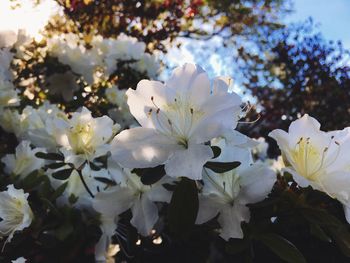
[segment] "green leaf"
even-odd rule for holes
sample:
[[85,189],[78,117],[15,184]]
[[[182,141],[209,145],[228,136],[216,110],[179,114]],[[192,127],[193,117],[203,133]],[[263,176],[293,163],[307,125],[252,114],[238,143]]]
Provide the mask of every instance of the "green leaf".
[[133,172],[137,174],[137,175],[141,177],[141,182],[146,185],[150,185],[154,184],[160,180],[166,173],[164,167],[164,165],[160,165],[152,168],[143,168],[133,169],[132,173]]
[[79,197],[77,197],[73,194],[71,194],[68,199],[69,203],[72,205],[76,203],[78,201]]
[[66,165],[66,163],[62,162],[55,162],[57,163],[52,163],[45,166],[48,168],[53,169],[57,169],[62,167]]
[[237,161],[233,162],[207,162],[204,166],[209,169],[217,173],[223,173],[234,169],[238,167],[241,163]]
[[68,184],[68,182],[65,182],[65,183],[59,186],[55,191],[51,197],[51,200],[55,200],[62,195],[66,188]]
[[56,153],[51,153],[37,152],[35,155],[37,158],[49,160],[64,161],[64,157],[60,154]]
[[114,185],[112,186],[116,185],[116,182],[115,182],[108,178],[104,177],[94,177],[94,179],[107,185]]
[[337,218],[327,212],[326,210],[309,207],[304,207],[306,208],[301,208],[300,210],[305,219],[307,220],[312,224],[316,224],[320,226],[331,226],[335,227],[343,225],[342,224]]
[[214,155],[213,159],[218,158],[216,157],[220,156],[221,152],[221,148],[217,146],[211,146],[211,150],[212,149]]
[[350,235],[349,230],[345,227],[340,227],[336,228],[330,227],[329,230],[330,234],[341,250],[344,255],[348,257],[350,257]]
[[72,168],[68,168],[70,169],[66,169],[60,170],[56,172],[52,173],[52,176],[56,179],[61,180],[65,180],[69,178],[73,170]]
[[56,237],[60,240],[62,241],[66,239],[70,234],[74,232],[74,228],[71,223],[66,222],[68,223],[66,223],[62,225],[58,228],[55,231]]
[[265,234],[259,235],[258,239],[273,252],[281,258],[287,262],[292,263],[306,263],[306,260],[299,250],[290,242],[281,236],[278,235],[273,233],[267,233],[269,234]]
[[186,236],[194,226],[198,211],[199,204],[198,201],[198,192],[196,182],[184,177],[176,187],[173,193],[168,209],[169,226],[172,231],[181,237],[186,237]]
[[331,239],[324,231],[319,225],[315,224],[311,224],[310,227],[310,233],[314,236],[318,238],[323,241],[327,242],[331,242]]
[[88,163],[90,164],[90,168],[95,171],[98,171],[102,169],[102,168],[98,166],[92,162]]

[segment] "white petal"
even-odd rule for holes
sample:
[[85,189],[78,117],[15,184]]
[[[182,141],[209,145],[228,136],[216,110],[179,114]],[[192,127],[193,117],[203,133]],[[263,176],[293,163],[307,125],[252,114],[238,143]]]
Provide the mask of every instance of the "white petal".
[[144,193],[141,198],[137,200],[131,208],[133,217],[132,218],[130,222],[133,226],[135,226],[140,234],[144,236],[148,236],[150,233],[155,223],[157,222],[158,218],[158,210],[156,205],[151,201],[149,199]]
[[112,159],[116,161],[126,168],[138,168],[153,167],[163,163],[170,157],[173,152],[182,147],[174,142],[170,141],[169,138],[157,133],[152,129],[138,127],[127,130],[124,130],[113,139],[111,149],[112,155]]
[[257,163],[244,170],[240,172],[240,177],[241,191],[239,195],[239,202],[242,204],[255,203],[263,200],[270,193],[273,186],[276,181],[276,175],[274,171],[267,166],[261,163]]
[[241,222],[244,221],[248,222],[250,218],[250,213],[248,207],[240,205],[235,204],[233,207],[228,205],[223,209],[220,210],[220,215],[218,219],[218,221],[222,229],[220,235],[223,239],[227,241],[231,238],[243,238],[243,232],[241,228]]
[[115,217],[122,213],[128,209],[132,206],[134,199],[133,191],[132,193],[128,188],[124,188],[117,186],[112,189],[108,191],[104,192],[100,192],[96,194],[95,198],[93,200],[93,208],[98,212],[106,216]]
[[228,131],[232,131],[235,127],[237,123],[237,119],[234,118],[235,112],[240,111],[240,106],[234,106],[229,108],[223,109],[220,111],[214,111],[205,115],[205,117],[200,120],[191,132],[191,136],[190,140],[194,143],[201,143],[209,141],[215,137],[224,136]]
[[199,74],[203,73],[205,71],[200,67],[193,64],[187,63],[184,65],[173,70],[171,77],[166,81],[166,86],[174,90],[175,90],[180,94],[187,94],[187,93],[190,89],[193,83],[193,82]]
[[167,174],[172,177],[185,177],[189,178],[193,180],[200,180],[202,177],[202,172],[204,164],[208,161],[213,157],[213,153],[210,146],[204,145],[191,145],[191,143],[187,149],[179,150],[173,154],[165,165],[165,170]]
[[350,207],[346,205],[342,206],[344,207],[344,211],[347,222],[350,224]]
[[148,111],[152,108],[161,108],[168,103],[168,96],[169,90],[164,87],[163,83],[157,81],[141,80],[138,84],[136,90],[130,89],[126,92],[127,100],[129,107],[130,111],[143,128],[154,128],[154,124],[148,116]]
[[286,172],[290,173],[293,177],[293,178],[298,185],[302,187],[307,187],[312,183],[304,177],[300,175],[294,170],[286,167],[287,168],[283,168],[282,171],[283,173]]
[[163,185],[163,184],[170,183],[174,182],[174,179],[167,176],[164,176],[163,178],[154,185],[153,184],[151,188],[147,193],[148,197],[151,201],[156,202],[163,202],[170,203],[172,192],[166,189]]
[[208,196],[200,195],[199,198],[199,208],[196,220],[196,224],[202,224],[208,221],[213,218],[218,214],[221,207],[222,206],[213,199]]

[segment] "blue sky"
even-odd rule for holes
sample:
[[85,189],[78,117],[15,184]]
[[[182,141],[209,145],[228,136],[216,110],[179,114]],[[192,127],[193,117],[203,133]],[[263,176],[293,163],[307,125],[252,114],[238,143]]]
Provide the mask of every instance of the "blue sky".
[[302,21],[310,17],[314,18],[314,22],[319,23],[319,28],[327,40],[341,40],[346,48],[350,50],[350,0],[291,0],[295,3],[294,5],[295,13],[291,14],[286,20],[288,22],[295,22]]
[[[312,17],[314,22],[318,27],[318,31],[320,31],[327,40],[332,40],[336,41],[341,40],[346,49],[350,50],[350,0],[290,0],[294,5],[294,12],[288,15],[285,19],[285,23],[302,22]],[[227,66],[231,63],[223,60],[229,60],[231,56],[225,57],[214,54],[206,54],[205,44],[207,46],[211,42],[206,42],[204,45],[196,44],[195,48],[201,52],[200,60],[191,52],[191,48],[188,44],[192,42],[185,39],[183,47],[179,50],[175,48],[167,54],[168,62],[174,66],[177,65],[181,65],[186,62],[198,63],[208,71],[209,75],[213,76],[222,75],[232,75],[232,68]]]

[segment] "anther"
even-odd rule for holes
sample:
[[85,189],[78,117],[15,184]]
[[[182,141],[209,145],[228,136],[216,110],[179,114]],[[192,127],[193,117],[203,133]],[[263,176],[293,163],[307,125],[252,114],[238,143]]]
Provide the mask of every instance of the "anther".
[[156,112],[158,115],[160,111],[159,107]]
[[195,113],[194,112],[193,108],[190,108],[190,109],[191,114]]

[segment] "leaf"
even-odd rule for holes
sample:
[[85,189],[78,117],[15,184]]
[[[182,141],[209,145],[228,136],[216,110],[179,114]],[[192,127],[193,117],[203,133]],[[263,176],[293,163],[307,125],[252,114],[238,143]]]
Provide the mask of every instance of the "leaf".
[[311,224],[310,227],[310,233],[314,236],[318,238],[323,241],[327,242],[331,242],[331,239],[324,231],[319,225],[315,224]]
[[174,184],[165,183],[161,185],[167,190],[173,192],[176,188],[177,184],[176,183]]
[[116,184],[117,183],[112,180],[108,178],[104,177],[94,177],[94,179],[98,181],[106,184],[107,185],[111,185],[115,186]]
[[55,162],[57,163],[52,163],[45,166],[48,168],[53,169],[57,169],[62,167],[67,164],[63,162]]
[[35,155],[37,158],[49,160],[64,161],[64,157],[60,154],[56,153],[51,153],[37,152]]
[[65,183],[59,186],[55,191],[51,197],[51,200],[55,200],[62,195],[66,188],[68,184],[68,182],[65,182]]
[[343,225],[342,224],[337,218],[330,214],[325,210],[321,209],[317,209],[310,207],[305,207],[300,210],[305,219],[309,221],[310,223],[319,225],[320,226],[331,226],[335,227]]
[[98,171],[102,169],[102,168],[98,166],[92,162],[88,163],[90,164],[90,168],[95,171]]
[[183,177],[173,193],[168,209],[169,226],[172,231],[180,236],[185,237],[190,231],[194,225],[197,216],[199,204],[198,197],[198,192],[196,182],[187,178]]
[[344,255],[348,257],[350,257],[350,235],[349,230],[345,227],[340,227],[336,228],[330,227],[329,230],[330,234],[341,250]]
[[216,157],[220,156],[221,152],[221,148],[217,146],[211,146],[211,150],[212,149],[214,155],[213,159],[218,158]]
[[134,169],[132,172],[136,173],[137,175],[141,177],[141,182],[146,185],[150,185],[154,184],[160,180],[166,173],[164,167],[164,165],[161,165],[151,168]]
[[233,162],[207,162],[204,166],[209,169],[217,173],[223,173],[234,169],[238,167],[241,163],[237,161]]
[[72,205],[76,203],[78,201],[79,197],[77,197],[73,194],[71,194],[68,199],[69,203]]
[[225,251],[230,254],[237,254],[242,252],[247,249],[250,245],[250,242],[246,239],[230,239],[228,243],[227,241],[225,248]]
[[56,172],[52,173],[52,176],[56,179],[61,180],[65,180],[69,178],[73,170],[72,168],[68,168],[70,169],[66,169],[60,170]]
[[299,250],[290,242],[281,236],[278,235],[273,233],[269,233],[267,234],[263,234],[258,236],[258,240],[259,240],[273,252],[281,258],[287,262],[292,263],[306,263],[306,260]]

